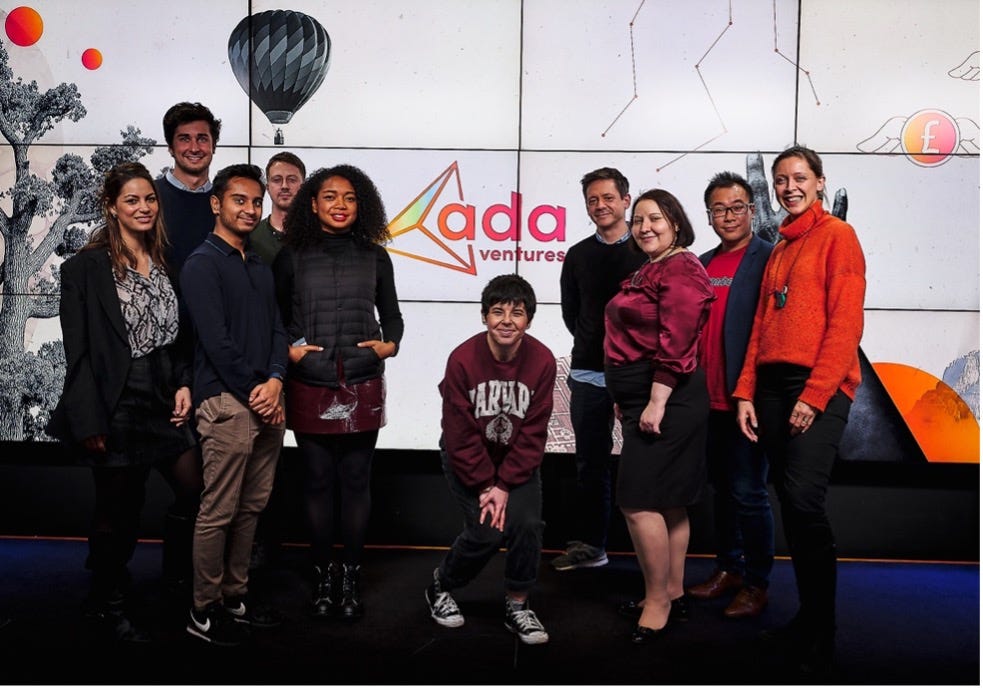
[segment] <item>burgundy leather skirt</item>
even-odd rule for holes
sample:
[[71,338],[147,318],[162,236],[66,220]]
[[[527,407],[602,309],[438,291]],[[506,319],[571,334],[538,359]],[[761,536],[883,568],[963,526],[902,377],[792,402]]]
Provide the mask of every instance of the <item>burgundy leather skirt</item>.
[[338,388],[311,385],[289,378],[286,383],[286,426],[294,432],[316,434],[339,434],[378,430],[386,424],[385,409],[385,380],[382,376],[355,384],[344,384]]

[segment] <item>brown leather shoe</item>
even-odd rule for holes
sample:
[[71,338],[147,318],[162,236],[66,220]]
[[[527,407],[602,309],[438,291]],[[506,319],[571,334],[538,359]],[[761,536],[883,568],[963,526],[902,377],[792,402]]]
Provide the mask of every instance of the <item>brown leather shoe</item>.
[[725,616],[731,618],[740,618],[757,617],[762,613],[768,601],[767,590],[753,586],[746,586],[741,589],[733,600],[724,611]]
[[720,570],[716,570],[712,576],[705,582],[686,589],[686,593],[691,597],[702,600],[707,600],[717,598],[729,593],[739,591],[743,583],[741,575]]

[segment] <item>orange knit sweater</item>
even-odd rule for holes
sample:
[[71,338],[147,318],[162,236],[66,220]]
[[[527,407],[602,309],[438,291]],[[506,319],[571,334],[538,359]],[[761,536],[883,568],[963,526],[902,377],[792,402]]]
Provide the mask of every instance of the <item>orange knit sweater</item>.
[[[853,227],[824,211],[820,200],[811,207],[796,218],[786,218],[779,231],[784,240],[775,247],[765,268],[757,310],[743,368],[733,395],[737,398],[753,400],[755,391],[757,365],[773,363],[788,363],[811,368],[811,373],[798,399],[822,411],[839,388],[852,399],[860,382],[859,345],[863,329],[863,308],[865,289],[865,260]],[[787,286],[784,306],[779,308],[775,293],[782,291]]]

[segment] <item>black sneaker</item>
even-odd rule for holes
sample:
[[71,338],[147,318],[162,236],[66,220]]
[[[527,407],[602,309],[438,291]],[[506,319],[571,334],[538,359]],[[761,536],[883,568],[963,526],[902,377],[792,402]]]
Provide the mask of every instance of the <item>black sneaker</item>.
[[217,646],[236,646],[245,641],[248,636],[248,627],[236,623],[231,614],[224,608],[220,602],[214,602],[201,612],[194,608],[190,609],[189,621],[186,628],[188,633]]
[[438,576],[438,570],[434,569],[432,584],[425,590],[425,597],[430,610],[431,616],[439,625],[450,628],[463,626],[465,621],[456,602],[450,593],[442,589]]
[[223,604],[224,608],[232,617],[236,623],[249,625],[255,628],[265,629],[279,627],[283,621],[283,616],[279,611],[271,607],[251,602],[247,605],[246,600],[240,597],[230,599],[226,599]]
[[506,598],[505,611],[505,628],[516,634],[523,643],[532,645],[546,643],[550,637],[536,615],[529,607],[528,601],[520,602]]

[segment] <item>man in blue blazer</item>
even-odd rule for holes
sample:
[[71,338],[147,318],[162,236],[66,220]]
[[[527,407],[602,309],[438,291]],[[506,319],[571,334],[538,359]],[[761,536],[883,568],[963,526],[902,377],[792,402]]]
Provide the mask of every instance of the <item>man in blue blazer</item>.
[[708,581],[686,589],[689,595],[698,599],[711,599],[736,592],[736,596],[724,610],[726,617],[741,618],[759,616],[767,603],[767,590],[774,557],[774,524],[767,486],[767,461],[758,445],[750,442],[739,431],[731,395],[742,367],[756,309],[764,270],[773,246],[752,233],[753,193],[748,181],[736,173],[722,172],[711,178],[704,196],[709,223],[721,241],[716,248],[699,257],[706,268],[717,297],[702,336],[701,363],[706,372],[711,404],[708,444],[709,479],[715,490],[714,521],[717,546],[717,568]]

